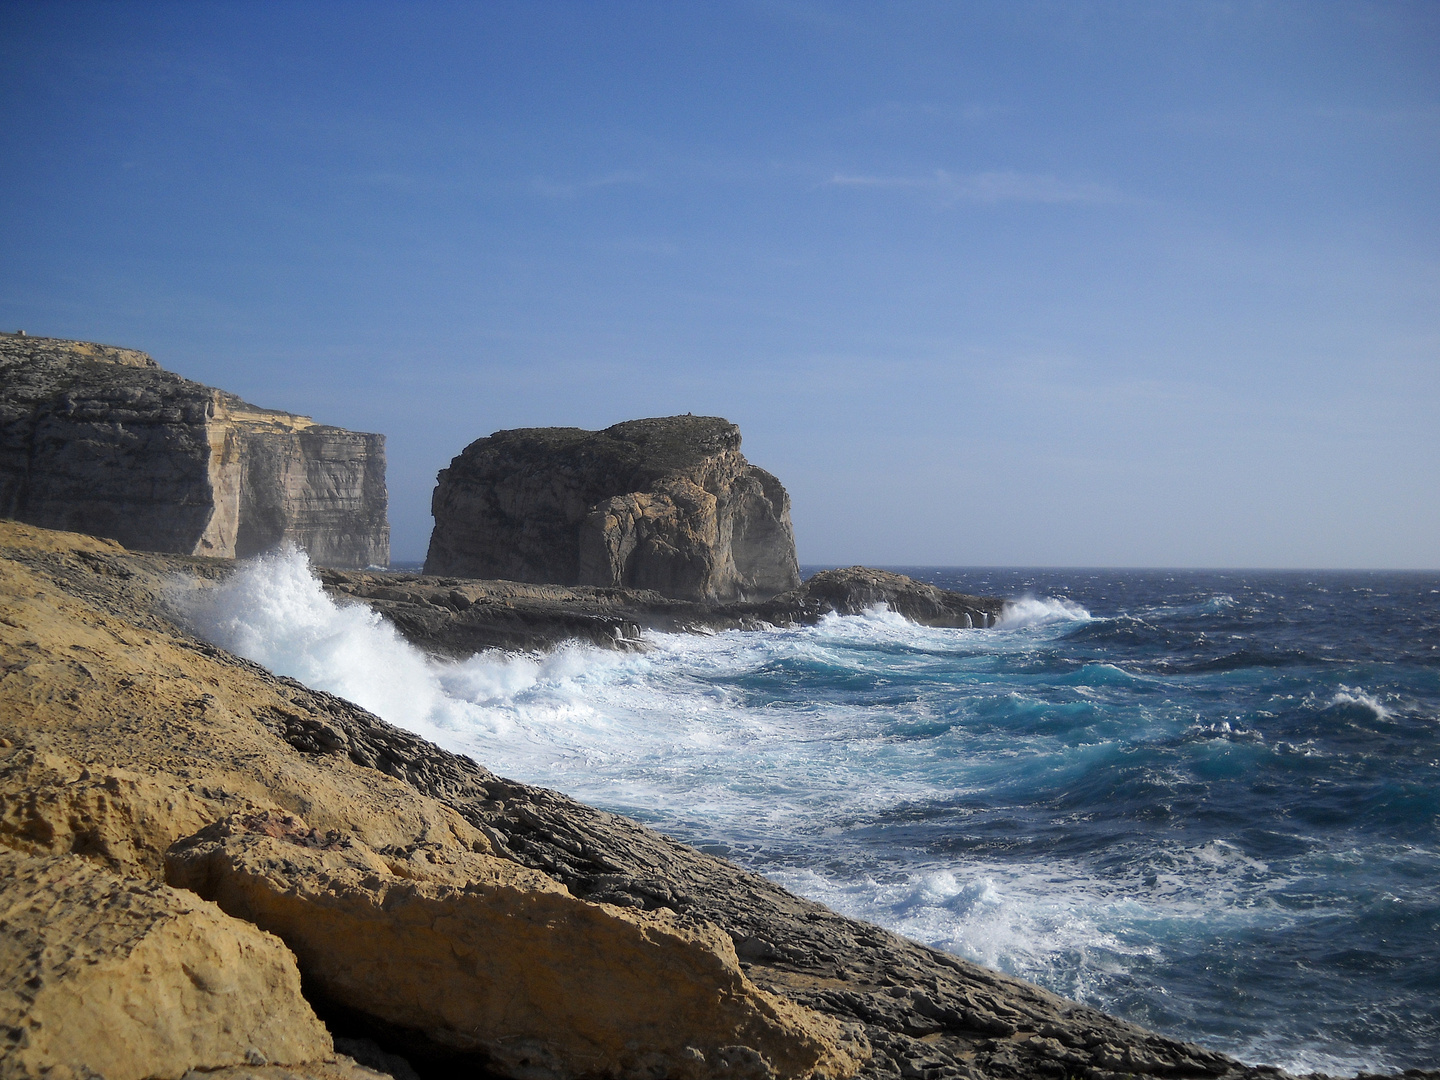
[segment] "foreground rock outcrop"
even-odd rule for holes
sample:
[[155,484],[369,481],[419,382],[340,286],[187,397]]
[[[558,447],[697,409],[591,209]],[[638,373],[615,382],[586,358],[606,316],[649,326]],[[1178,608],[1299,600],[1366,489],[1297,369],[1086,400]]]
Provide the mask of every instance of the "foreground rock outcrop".
[[[435,796],[457,784],[476,797],[489,774],[471,762],[447,756],[426,762],[424,743],[335,698],[305,690],[193,639],[168,620],[176,570],[210,577],[227,569],[216,562],[132,556],[108,541],[3,522],[0,533],[0,847],[71,878],[99,874],[122,894],[174,898],[160,880],[214,898],[249,938],[269,929],[293,953],[321,1012],[352,1036],[376,1032],[419,1061],[516,1077],[736,1077],[838,1080],[854,1075],[870,1051],[860,1029],[758,987],[741,968],[731,936],[702,918],[576,895],[551,876],[516,859],[499,832],[470,820]],[[75,1072],[106,1075],[107,1050],[88,1034],[57,1049],[16,1023],[32,1075],[81,1055]],[[129,1012],[146,1017],[174,1009],[212,1024],[160,978],[139,971]],[[154,1076],[245,1063],[245,1049],[228,1058],[198,1038]],[[232,948],[230,986],[275,983],[274,955],[253,963]],[[89,1006],[73,993],[45,1029],[88,1030]],[[169,939],[157,938],[174,971],[205,982],[200,960]],[[36,1017],[23,981],[0,995],[0,1014]],[[43,919],[64,929],[87,918],[60,895]],[[213,1017],[216,1047],[242,1026],[238,1015]],[[7,880],[4,903],[29,911],[35,900]],[[323,1057],[327,1044],[273,1051],[282,1058]],[[74,903],[89,911],[93,892],[70,890]],[[220,910],[191,901],[213,923]],[[258,1044],[253,1062],[272,1059]]]
[[288,540],[303,548],[320,564],[343,566],[387,565],[389,556],[384,437],[314,423],[310,418],[255,407],[232,395],[164,371],[145,353],[90,343],[0,334],[0,515],[38,525],[109,537],[135,549],[228,557],[252,555]]
[[850,1077],[868,1055],[868,1046],[833,1020],[759,990],[742,973],[730,939],[710,923],[655,911],[578,901],[562,886],[536,869],[455,848],[427,848],[383,857],[359,840],[334,832],[321,837],[291,815],[236,815],[172,846],[167,861],[169,881],[217,901],[226,912],[278,934],[294,949],[317,988],[332,1001],[426,1036],[450,1050],[482,1053],[490,1068],[512,1075],[702,1078],[719,1075]]
[[767,599],[800,585],[787,493],[775,477],[744,459],[739,428],[721,418],[686,416],[628,421],[597,432],[573,428],[542,428],[501,431],[470,444],[439,476],[432,503],[435,522],[425,566],[426,574],[650,590],[667,597],[714,603]]
[[[77,907],[92,908],[101,889],[160,899],[176,897],[247,934],[273,933],[295,957],[306,999],[339,1041],[364,1036],[380,1044],[373,1061],[400,1053],[427,1076],[491,1074],[534,1080],[591,1077],[863,1077],[879,1080],[1201,1078],[1224,1080],[1281,1076],[1136,1026],[806,901],[753,874],[619,817],[496,775],[340,700],[269,673],[192,637],[173,618],[174,588],[199,586],[228,572],[224,561],[131,553],[107,541],[0,522],[0,843],[25,870],[0,877],[4,889],[33,880],[67,943],[83,940],[89,925],[54,874],[100,883],[74,892]],[[258,1064],[195,1060],[226,1080],[358,1077],[364,1070],[338,1055],[285,1066]],[[233,980],[260,986],[278,968],[251,964],[240,951],[226,964]],[[29,982],[0,982],[0,1017],[23,1017]],[[31,902],[5,893],[6,930],[35,926]],[[8,1053],[0,1076],[61,1075],[59,1056],[20,1068]],[[158,950],[219,987],[154,932]],[[223,1045],[220,1020],[203,1038]],[[104,1071],[82,1060],[71,1076]],[[278,987],[275,1009],[294,1004]],[[231,1034],[248,1032],[242,1009]]]
[[79,857],[31,858],[0,848],[0,1035],[1,1075],[40,1076],[60,1068],[79,1076],[97,1074],[109,1080],[180,1077],[193,1068],[298,1063],[335,1057],[331,1037],[302,995],[295,959],[280,941],[191,894],[132,876],[120,876]]

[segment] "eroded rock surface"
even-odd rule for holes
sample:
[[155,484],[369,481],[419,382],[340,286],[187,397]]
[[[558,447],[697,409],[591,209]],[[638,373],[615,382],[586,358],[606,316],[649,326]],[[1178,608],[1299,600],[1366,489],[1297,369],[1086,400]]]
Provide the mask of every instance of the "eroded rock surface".
[[182,1076],[192,1069],[309,1062],[335,1056],[331,1038],[302,995],[295,960],[279,940],[185,892],[135,877],[117,875],[75,856],[31,858],[0,847],[0,1077],[11,1078],[65,1075],[123,1080]]
[[408,640],[431,652],[463,658],[483,649],[533,650],[551,648],[572,639],[615,648],[636,648],[641,630],[703,632],[816,623],[830,613],[859,614],[879,606],[926,625],[963,628],[993,627],[1004,612],[1003,600],[943,590],[899,574],[859,567],[820,572],[797,588],[759,603],[708,604],[666,597],[652,590],[546,585],[409,574],[383,574],[324,569],[317,572],[336,599],[361,601],[391,620]]
[[596,432],[573,428],[542,428],[501,431],[472,443],[440,473],[432,502],[435,523],[425,567],[429,575],[652,590],[667,597],[710,602],[763,600],[798,586],[799,576],[787,493],[775,477],[744,459],[738,427],[717,417],[678,416],[630,421]]
[[357,839],[334,832],[321,836],[290,814],[235,815],[172,847],[167,860],[169,881],[215,901],[227,912],[278,934],[296,953],[309,976],[329,999],[464,1052],[478,1052],[490,1068],[508,1075],[704,1078],[745,1074],[735,1066],[751,1061],[761,1077],[850,1077],[868,1055],[868,1047],[833,1020],[757,989],[742,973],[729,937],[703,920],[581,901],[550,877],[510,861],[451,847],[379,854]]
[[38,525],[113,538],[134,549],[230,557],[258,553],[288,540],[304,548],[318,563],[345,566],[386,565],[390,556],[383,437],[314,423],[309,418],[252,406],[233,395],[164,371],[145,353],[89,343],[0,334],[0,515]]

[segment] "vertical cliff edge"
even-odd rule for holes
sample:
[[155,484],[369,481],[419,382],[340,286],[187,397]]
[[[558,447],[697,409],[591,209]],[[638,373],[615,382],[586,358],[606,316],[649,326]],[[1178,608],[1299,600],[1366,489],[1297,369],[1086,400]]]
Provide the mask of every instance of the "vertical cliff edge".
[[749,463],[740,452],[739,427],[721,418],[688,415],[627,421],[597,432],[574,428],[537,428],[500,431],[467,446],[439,476],[432,502],[435,523],[425,567],[425,573],[537,583],[652,589],[668,597],[712,603],[764,600],[800,585],[788,494],[775,476]]
[[389,563],[384,437],[315,423],[310,418],[252,406],[234,395],[169,373],[143,352],[84,342],[0,334],[0,516],[36,525],[108,537],[134,549],[241,558],[289,541],[305,549],[316,563],[346,567]]

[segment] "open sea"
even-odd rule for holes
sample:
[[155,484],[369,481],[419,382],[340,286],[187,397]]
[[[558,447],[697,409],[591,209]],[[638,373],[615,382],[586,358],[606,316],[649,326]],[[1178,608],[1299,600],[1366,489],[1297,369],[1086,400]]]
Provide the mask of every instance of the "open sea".
[[816,627],[708,635],[648,635],[642,653],[573,646],[545,655],[482,654],[462,662],[429,661],[366,608],[337,606],[320,591],[301,553],[255,559],[221,587],[185,600],[197,629],[217,643],[315,687],[338,693],[504,775],[561,790],[745,865],[805,896],[1148,1026],[1259,1063],[1338,1074],[1440,1066],[1440,573],[892,568],[946,588],[1013,598],[1006,617],[995,630],[924,629],[885,611],[828,619]]

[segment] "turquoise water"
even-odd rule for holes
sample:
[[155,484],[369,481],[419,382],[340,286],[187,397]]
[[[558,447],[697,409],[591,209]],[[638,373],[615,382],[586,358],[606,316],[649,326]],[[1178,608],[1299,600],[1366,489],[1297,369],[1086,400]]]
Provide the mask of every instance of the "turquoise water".
[[729,857],[842,911],[1022,976],[1135,1021],[1261,1063],[1336,1073],[1440,1065],[1440,574],[905,570],[943,586],[1015,599],[998,630],[927,630],[883,611],[800,628],[707,636],[651,635],[642,654],[572,647],[541,657],[482,655],[461,663],[428,662],[363,610],[337,608],[314,586],[301,555],[260,561],[196,615],[212,638],[307,683],[340,693],[508,776],[557,788]]

